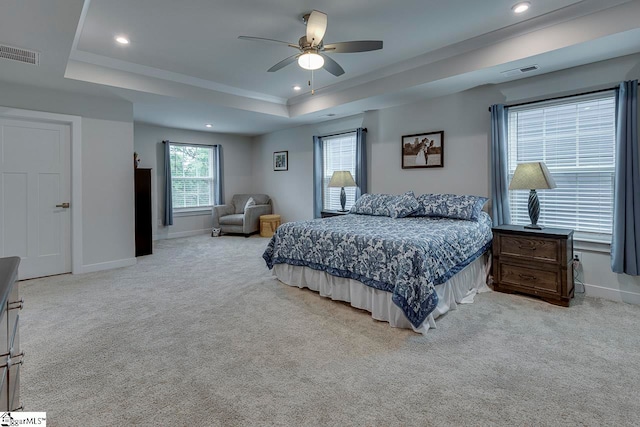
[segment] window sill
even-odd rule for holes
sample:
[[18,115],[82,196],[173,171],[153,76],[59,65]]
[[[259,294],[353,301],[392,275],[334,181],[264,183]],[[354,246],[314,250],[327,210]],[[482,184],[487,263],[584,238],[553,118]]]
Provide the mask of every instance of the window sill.
[[578,232],[574,232],[574,250],[575,250],[607,254],[611,253],[611,235]]
[[180,217],[201,216],[212,215],[212,207],[202,207],[200,208],[184,209],[176,210],[175,209],[173,213],[174,217]]

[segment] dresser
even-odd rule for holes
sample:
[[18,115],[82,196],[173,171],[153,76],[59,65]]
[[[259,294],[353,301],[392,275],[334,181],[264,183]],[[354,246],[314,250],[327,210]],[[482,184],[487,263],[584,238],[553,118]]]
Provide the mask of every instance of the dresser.
[[493,262],[494,290],[504,292],[516,292],[536,296],[550,303],[567,307],[574,294],[573,271],[572,265],[573,253],[573,230],[564,229],[546,228],[541,230],[527,229],[522,226],[510,225],[504,225],[493,228]]
[[152,232],[152,208],[151,169],[136,168],[135,171],[135,257],[152,254],[153,247]]
[[0,396],[0,412],[23,410],[20,400],[20,370],[24,360],[24,352],[20,352],[19,331],[19,313],[23,306],[23,302],[19,297],[19,286],[15,282],[20,261],[19,257],[0,258],[0,297],[2,308],[2,318],[0,322],[0,373],[1,377]]

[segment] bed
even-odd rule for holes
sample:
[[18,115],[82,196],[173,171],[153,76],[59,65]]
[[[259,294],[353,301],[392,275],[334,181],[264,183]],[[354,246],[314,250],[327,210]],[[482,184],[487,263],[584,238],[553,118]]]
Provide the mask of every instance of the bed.
[[355,307],[369,311],[375,319],[389,322],[392,326],[406,328],[422,333],[435,326],[434,319],[461,303],[472,302],[474,293],[485,288],[488,262],[486,253],[492,242],[491,220],[485,212],[476,212],[474,220],[466,220],[447,217],[421,216],[394,217],[383,215],[371,215],[369,208],[366,215],[355,213],[342,216],[282,224],[270,241],[263,255],[267,264],[281,282],[291,286],[306,287],[332,299],[350,302]]

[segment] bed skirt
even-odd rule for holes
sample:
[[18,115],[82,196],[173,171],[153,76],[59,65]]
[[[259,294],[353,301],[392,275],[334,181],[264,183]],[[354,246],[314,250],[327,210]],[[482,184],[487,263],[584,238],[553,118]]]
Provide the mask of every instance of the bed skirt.
[[303,266],[295,266],[287,264],[274,264],[273,272],[281,282],[293,287],[308,288],[317,292],[322,296],[341,301],[349,302],[353,307],[369,311],[374,319],[387,322],[393,327],[411,329],[419,333],[426,334],[429,329],[436,327],[435,319],[451,310],[455,310],[459,304],[468,304],[473,302],[476,293],[491,291],[486,283],[491,262],[489,253],[481,256],[443,284],[436,286],[436,290],[439,300],[438,305],[422,324],[417,328],[412,325],[399,307],[393,303],[391,293],[367,286],[357,280],[333,276],[323,271],[316,270]]

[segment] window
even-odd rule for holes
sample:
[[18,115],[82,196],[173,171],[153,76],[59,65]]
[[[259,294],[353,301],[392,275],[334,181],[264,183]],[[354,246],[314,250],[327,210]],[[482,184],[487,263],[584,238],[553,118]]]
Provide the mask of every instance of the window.
[[[340,198],[341,188],[329,188],[328,185],[334,171],[350,171],[355,180],[356,173],[356,132],[330,137],[323,138],[323,175],[322,180],[323,210],[337,210],[341,209]],[[356,187],[345,187],[346,197],[347,195],[345,209],[349,209],[355,202]]]
[[[532,104],[508,109],[508,168],[510,181],[518,163],[544,161],[557,184],[557,189],[538,191],[541,213],[539,223],[544,226],[573,229],[580,232],[606,234],[611,234],[612,228],[615,149],[615,91],[591,95],[574,97],[552,102]],[[509,191],[509,198],[513,224],[530,224],[527,205],[528,191]]]
[[171,144],[170,152],[172,190],[172,200],[174,210],[190,210],[196,208],[209,207],[213,205],[214,197],[213,149],[211,147],[201,146],[177,145]]

